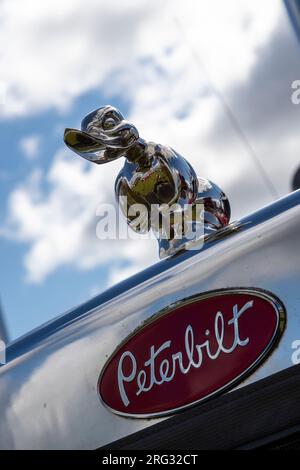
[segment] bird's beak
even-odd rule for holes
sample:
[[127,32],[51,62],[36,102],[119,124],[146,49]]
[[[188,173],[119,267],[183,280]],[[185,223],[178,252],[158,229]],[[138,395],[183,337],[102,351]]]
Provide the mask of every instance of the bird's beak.
[[104,150],[103,143],[85,132],[76,129],[72,129],[66,128],[64,134],[64,141],[67,146],[73,151],[82,157],[90,161],[97,163],[102,163],[99,158],[99,153]]

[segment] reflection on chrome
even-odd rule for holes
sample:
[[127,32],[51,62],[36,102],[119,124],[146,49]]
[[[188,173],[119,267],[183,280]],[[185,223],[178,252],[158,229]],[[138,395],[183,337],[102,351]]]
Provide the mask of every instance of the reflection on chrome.
[[[183,249],[193,247],[193,243],[227,226],[230,218],[230,205],[227,197],[219,187],[206,179],[197,177],[193,168],[184,158],[171,148],[151,142],[147,142],[141,138],[135,126],[126,121],[120,112],[111,106],[104,106],[87,115],[82,121],[81,130],[71,129],[65,129],[64,139],[67,146],[82,157],[98,164],[106,163],[122,156],[126,159],[123,167],[116,179],[115,190],[117,199],[126,200],[126,204],[121,204],[122,211],[125,216],[130,227],[138,233],[144,233],[152,229],[159,243],[159,253],[161,258],[171,255]],[[136,223],[136,211],[131,210],[136,204],[147,208],[147,214],[143,219],[142,223]],[[159,206],[159,217],[154,220],[151,216],[151,208],[154,204]],[[188,205],[191,210],[184,210]]]
[[273,292],[284,304],[287,314],[287,323],[278,346],[273,352],[239,387],[245,386],[293,365],[291,354],[296,351],[291,346],[300,338],[299,315],[300,308],[299,287],[299,257],[295,255],[300,252],[300,190],[240,220],[237,230],[226,230],[226,235],[210,238],[201,251],[185,251],[179,255],[166,259],[113,287],[87,302],[31,332],[8,346],[6,352],[6,364],[0,367],[0,449],[91,449],[99,447],[157,423],[157,419],[130,419],[110,412],[100,401],[97,395],[97,383],[99,374],[114,351],[134,331],[152,319],[160,311],[186,298],[205,292],[231,286],[249,287],[255,285]]

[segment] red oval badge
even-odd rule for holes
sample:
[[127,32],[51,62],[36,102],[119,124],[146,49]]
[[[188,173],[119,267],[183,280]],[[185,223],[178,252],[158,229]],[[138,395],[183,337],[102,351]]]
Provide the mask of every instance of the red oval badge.
[[150,417],[166,415],[195,404],[233,386],[252,371],[267,355],[284,329],[285,321],[285,312],[282,303],[270,293],[257,289],[226,289],[207,293],[178,302],[173,306],[159,313],[124,342],[112,356],[104,368],[98,383],[100,398],[111,411],[122,415],[134,417]]

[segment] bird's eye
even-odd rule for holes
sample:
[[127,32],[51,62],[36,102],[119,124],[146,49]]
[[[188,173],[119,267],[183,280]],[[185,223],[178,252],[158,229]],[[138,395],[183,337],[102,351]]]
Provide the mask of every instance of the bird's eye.
[[115,119],[114,119],[110,117],[110,118],[105,119],[103,123],[103,129],[106,130],[112,129],[116,124]]

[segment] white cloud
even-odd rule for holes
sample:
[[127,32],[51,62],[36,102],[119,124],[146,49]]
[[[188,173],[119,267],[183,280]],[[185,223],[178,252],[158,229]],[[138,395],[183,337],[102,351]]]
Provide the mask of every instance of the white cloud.
[[[128,77],[125,89],[120,90],[124,95],[140,93],[139,82],[143,77],[136,78],[133,72],[139,59],[148,58],[154,59],[167,73],[171,82],[180,68],[183,72],[182,80],[167,93],[169,104],[175,98],[184,96],[193,99],[192,93],[197,93],[203,81],[191,66],[194,59],[187,51],[177,24],[179,19],[191,42],[196,46],[212,77],[224,86],[233,80],[238,80],[246,76],[256,57],[256,49],[268,36],[278,16],[280,0],[227,1],[213,0],[209,2],[170,0],[150,2],[146,0],[114,0],[110,2],[102,0],[86,0],[83,5],[80,0],[2,0],[0,7],[1,28],[0,33],[0,42],[3,46],[0,57],[1,81],[6,85],[6,100],[0,111],[3,116],[15,116],[39,111],[52,107],[63,109],[70,104],[75,97],[95,87],[104,86],[105,80],[118,70]],[[151,101],[151,92],[148,86],[148,104],[157,107],[157,101]],[[178,49],[175,55],[167,52],[173,48]],[[106,84],[108,91],[111,84],[110,80]],[[189,86],[185,86],[187,73]]]
[[[0,58],[0,69],[4,72],[8,90],[4,116],[13,116],[41,110],[54,106],[61,109],[70,104],[75,97],[92,88],[101,86],[107,95],[121,94],[131,102],[130,116],[143,137],[170,145],[189,159],[199,175],[211,178],[227,191],[233,203],[234,218],[271,200],[270,195],[262,183],[245,148],[233,130],[216,95],[212,93],[211,82],[223,91],[245,84],[259,61],[259,51],[267,46],[282,11],[280,0],[211,2],[153,1],[108,2],[89,0],[83,4],[79,1],[56,1],[11,0],[0,3],[2,22],[0,40],[11,46]],[[157,259],[156,241],[98,241],[95,233],[96,223],[95,210],[98,202],[112,202],[114,179],[122,163],[120,160],[100,167],[86,162],[66,151],[60,151],[55,156],[49,173],[34,172],[29,181],[15,188],[10,197],[6,235],[27,243],[29,247],[24,261],[28,281],[40,282],[62,265],[71,265],[82,270],[109,263],[111,267],[106,275],[112,283],[144,267]],[[208,138],[218,118],[223,119],[223,129],[231,137],[223,145]],[[270,158],[278,153],[278,148],[269,140]],[[266,142],[257,141],[257,148],[266,154]],[[299,141],[290,139],[290,154]],[[255,190],[256,198],[248,197]]]
[[4,81],[0,80],[0,106],[3,106],[5,104],[6,98],[6,87]]
[[[96,236],[96,226],[99,219],[96,216],[96,206],[102,202],[113,202],[113,194],[112,189],[116,172],[119,165],[115,162],[103,169],[76,158],[63,149],[56,154],[49,173],[45,175],[39,171],[35,170],[27,182],[17,187],[11,194],[9,204],[9,218],[3,235],[16,240],[28,243],[30,247],[24,259],[28,282],[39,282],[62,265],[73,264],[76,268],[85,270],[117,259],[135,262],[141,267],[150,262],[151,247],[148,251],[149,257],[142,256],[145,246],[145,240],[135,241],[118,240],[100,241]],[[43,190],[45,181],[50,186],[49,193]],[[155,244],[149,240],[149,245]]]
[[100,84],[110,71],[117,67],[126,67],[139,53],[139,29],[153,16],[157,15],[159,10],[164,10],[162,4],[153,9],[153,4],[143,0],[114,1],[110,2],[94,0],[87,0],[83,3],[79,0],[45,0],[41,2],[34,0],[2,0],[0,4],[1,27],[0,32],[0,43],[5,46],[1,49],[0,61],[1,79],[6,85],[6,100],[0,111],[3,116],[12,116],[32,113],[52,107],[63,109],[71,103],[72,99]]
[[41,141],[41,139],[39,135],[31,135],[21,139],[19,145],[21,150],[26,158],[31,160],[36,158],[38,155],[40,147]]

